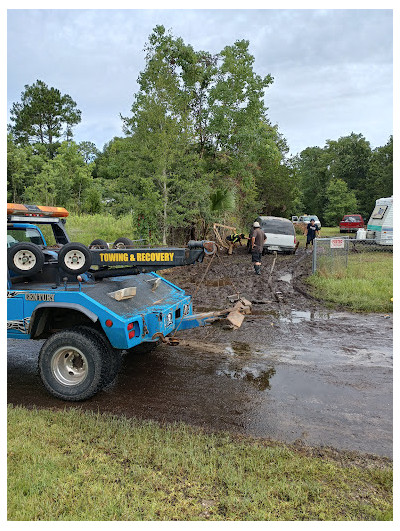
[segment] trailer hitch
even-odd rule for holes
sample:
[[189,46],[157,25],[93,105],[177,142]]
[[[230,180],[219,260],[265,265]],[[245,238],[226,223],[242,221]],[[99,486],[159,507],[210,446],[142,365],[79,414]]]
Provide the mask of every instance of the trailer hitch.
[[168,337],[170,336],[165,337],[161,332],[157,332],[152,336],[152,340],[156,340],[158,339],[165,344],[172,346],[175,346],[179,344],[180,340],[178,338],[172,337]]

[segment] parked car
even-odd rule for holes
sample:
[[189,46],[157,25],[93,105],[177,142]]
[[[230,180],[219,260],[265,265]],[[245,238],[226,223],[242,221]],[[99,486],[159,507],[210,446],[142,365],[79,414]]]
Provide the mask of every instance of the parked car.
[[346,214],[343,218],[339,225],[341,233],[346,232],[357,232],[358,229],[364,229],[364,220],[360,214]]
[[295,223],[303,223],[307,225],[310,223],[311,219],[314,219],[316,225],[319,231],[321,228],[321,223],[319,219],[316,215],[301,215],[303,216],[299,216],[297,221],[292,221]]
[[[274,251],[294,254],[296,249],[296,236],[294,227],[292,222],[285,218],[270,216],[261,216],[254,220],[259,222],[261,228],[267,236],[267,239],[264,243],[264,247],[263,254]],[[251,240],[252,230],[251,228],[248,243],[248,251],[251,252]]]

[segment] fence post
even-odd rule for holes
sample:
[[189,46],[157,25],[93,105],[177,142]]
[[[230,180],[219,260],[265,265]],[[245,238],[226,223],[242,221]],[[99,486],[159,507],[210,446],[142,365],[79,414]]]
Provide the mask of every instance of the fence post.
[[317,238],[315,238],[314,241],[313,249],[312,262],[312,274],[314,274],[316,272],[317,268]]

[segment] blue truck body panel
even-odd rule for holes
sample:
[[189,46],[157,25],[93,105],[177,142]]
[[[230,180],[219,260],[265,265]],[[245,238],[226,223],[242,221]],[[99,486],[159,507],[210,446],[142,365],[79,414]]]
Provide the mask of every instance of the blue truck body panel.
[[[29,289],[8,289],[8,296],[7,332],[9,337],[27,339],[32,338],[31,320],[37,311],[46,308],[55,308],[59,307],[80,312],[99,324],[113,347],[120,349],[129,349],[145,341],[155,341],[154,334],[168,335],[173,331],[182,319],[192,314],[191,298],[181,289],[154,273],[148,273],[122,277],[114,277],[95,283],[77,283],[52,287],[44,284],[29,285]],[[136,287],[136,295],[130,299],[117,301],[108,294],[127,287]],[[128,326],[133,322],[134,337],[129,338]],[[158,287],[153,291],[151,283],[160,278]]]

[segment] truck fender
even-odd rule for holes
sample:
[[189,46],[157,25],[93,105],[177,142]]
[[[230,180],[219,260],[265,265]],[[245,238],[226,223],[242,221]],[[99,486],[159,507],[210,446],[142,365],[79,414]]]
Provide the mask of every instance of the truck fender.
[[28,332],[31,336],[35,325],[35,335],[41,333],[41,327],[42,329],[45,323],[41,324],[41,318],[37,324],[36,313],[40,310],[44,308],[61,308],[65,309],[74,310],[82,313],[88,317],[92,322],[96,322],[98,320],[98,316],[95,313],[81,305],[76,303],[66,303],[45,302],[37,305],[32,314],[29,324]]

